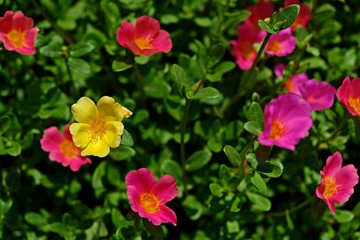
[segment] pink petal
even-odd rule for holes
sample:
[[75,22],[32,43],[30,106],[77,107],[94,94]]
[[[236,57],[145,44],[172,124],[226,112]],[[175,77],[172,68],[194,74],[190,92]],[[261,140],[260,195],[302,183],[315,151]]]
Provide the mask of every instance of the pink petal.
[[336,93],[336,89],[333,87],[328,83],[324,81],[320,82],[314,79],[313,79],[303,83],[302,87],[300,89],[301,95],[304,99],[308,101],[310,105],[312,110],[317,111],[324,110],[329,108],[333,105],[334,101],[334,96]]
[[44,130],[43,136],[40,142],[42,150],[49,152],[54,150],[58,150],[59,146],[59,145],[64,139],[63,135],[60,132],[57,127],[53,126]]
[[340,153],[339,152],[335,152],[335,153],[327,158],[326,163],[323,169],[322,173],[324,177],[327,177],[334,178],[341,168],[342,164],[342,157]]
[[139,212],[140,204],[140,198],[141,192],[136,187],[132,185],[128,185],[127,188],[127,195],[130,203],[131,209],[135,212]]
[[16,12],[12,19],[13,23],[13,29],[15,29],[22,32],[25,32],[33,27],[34,23],[32,18],[26,17],[24,15],[21,11],[17,11],[19,12]]
[[163,223],[163,222],[160,215],[158,213],[154,214],[148,213],[142,208],[139,208],[139,213],[138,211],[139,216],[143,218],[147,218],[153,225],[158,226],[162,223]]
[[140,168],[140,169],[131,171],[127,174],[126,179],[125,181],[127,186],[135,186],[140,193],[149,192],[150,192],[153,187],[156,183],[155,177],[154,176],[152,172],[148,169],[144,168]]
[[16,14],[12,11],[6,11],[4,17],[0,17],[0,32],[5,33],[1,37],[0,39],[3,40],[5,35],[11,31],[12,29],[12,20],[14,14]]
[[90,164],[92,163],[90,159],[86,157],[83,157],[80,156],[76,157],[70,160],[70,169],[75,172],[79,170],[81,166],[82,166],[89,163]]
[[148,17],[149,16],[142,16],[137,19],[135,27],[135,38],[142,38],[151,39],[155,39],[155,38],[159,32],[160,28],[160,23],[156,19]]
[[177,217],[174,211],[165,205],[161,206],[159,211],[158,214],[160,216],[161,220],[161,222],[166,223],[172,223],[175,227],[177,224]]
[[279,63],[275,65],[274,72],[276,77],[282,77],[283,75],[283,71],[284,71],[286,67],[284,63]]
[[135,38],[135,28],[133,25],[126,21],[123,21],[120,28],[118,28],[116,37],[118,42],[121,46],[129,46],[131,42],[133,42]]
[[151,43],[151,45],[159,51],[164,53],[168,53],[171,50],[172,46],[172,42],[169,36],[169,33],[163,30],[160,30],[158,35],[156,37]]
[[178,193],[178,190],[176,186],[176,183],[175,178],[169,175],[163,175],[153,187],[151,191],[161,202],[165,204],[166,203],[170,201],[176,197]]
[[69,159],[62,154],[59,150],[53,150],[55,151],[51,151],[49,155],[49,159],[52,161],[60,163],[65,167],[69,166],[70,164],[70,163]]

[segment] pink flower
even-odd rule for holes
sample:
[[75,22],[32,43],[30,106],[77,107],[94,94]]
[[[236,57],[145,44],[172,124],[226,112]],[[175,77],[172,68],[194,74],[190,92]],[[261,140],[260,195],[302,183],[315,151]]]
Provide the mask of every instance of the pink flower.
[[256,32],[263,31],[259,26],[258,24],[258,20],[263,20],[268,17],[272,17],[271,16],[274,11],[274,6],[272,2],[266,2],[263,0],[262,0],[254,6],[250,6],[245,9],[249,10],[251,12],[250,16],[245,20],[245,23],[253,28]]
[[257,51],[254,46],[254,43],[259,43],[262,41],[262,37],[248,24],[244,23],[244,24],[239,25],[237,33],[237,40],[231,40],[230,43],[233,47],[231,51],[232,55],[236,58],[236,62],[240,69],[245,70],[250,69],[257,55]]
[[57,127],[53,126],[48,128],[44,131],[42,139],[40,141],[42,150],[46,152],[50,152],[49,156],[49,160],[60,163],[65,167],[70,166],[70,169],[75,172],[79,170],[81,166],[92,162],[89,158],[80,156],[81,149],[76,147],[74,144],[69,130],[70,124],[67,124],[64,129],[64,133],[62,134]]
[[343,81],[342,85],[339,87],[336,94],[341,103],[343,103],[349,112],[354,116],[360,116],[360,78],[354,78],[354,79],[350,81],[350,78],[347,76]]
[[135,27],[127,21],[123,21],[120,27],[118,28],[116,37],[119,44],[124,47],[132,51],[134,54],[146,56],[151,56],[155,54],[160,52],[167,53],[171,50],[172,46],[172,42],[169,36],[169,33],[165,31],[160,29],[160,23],[156,19],[146,16],[142,16],[137,19]]
[[259,134],[258,139],[261,145],[270,146],[274,145],[283,148],[294,151],[295,150],[295,146],[300,140],[308,135],[309,130],[312,126],[311,111],[309,103],[296,94],[282,94],[265,106],[264,115],[264,128],[263,132]]
[[336,89],[330,85],[330,84],[325,81],[318,82],[316,79],[310,79],[312,80],[305,81],[302,85],[300,89],[301,95],[305,100],[309,102],[312,111],[319,111],[324,110],[329,108],[333,105],[334,101],[334,97],[336,92]]
[[[301,87],[308,79],[307,75],[304,71],[303,73],[295,74],[293,75],[289,78],[285,80],[285,89],[288,91],[286,92],[293,93],[299,95],[301,95],[300,90]],[[278,77],[282,77],[283,75],[283,71],[285,68],[285,64],[281,63],[280,63],[276,65],[274,71],[276,76]]]
[[354,187],[358,182],[359,176],[358,178],[357,170],[352,163],[342,168],[342,157],[339,152],[335,152],[333,155],[327,158],[326,163],[322,171],[320,171],[322,177],[320,185],[316,189],[316,193],[317,197],[325,201],[329,208],[332,214],[335,215],[336,213],[334,204],[344,203],[347,202],[350,197],[354,192]]
[[292,30],[292,31],[296,31],[297,27],[300,26],[306,28],[307,23],[310,21],[311,17],[311,12],[309,7],[305,4],[301,4],[299,0],[285,0],[285,4],[284,2],[285,7],[286,7],[293,4],[297,4],[300,6],[300,10],[299,14],[294,23],[290,26]]
[[138,213],[141,218],[146,218],[155,225],[157,226],[163,223],[171,222],[175,227],[177,223],[177,218],[175,212],[165,205],[168,202],[175,198],[178,193],[175,180],[171,175],[163,175],[157,182],[151,171],[145,168],[139,168],[141,169],[131,171],[127,174],[126,178],[127,194],[130,202],[131,208],[133,211]]
[[294,50],[296,46],[296,39],[295,37],[291,35],[291,30],[290,28],[286,28],[286,29],[279,31],[276,35],[272,35],[269,40],[266,46],[265,47],[265,51],[268,55],[273,56],[273,55],[278,56],[285,56],[291,54]]
[[32,18],[26,17],[24,15],[21,11],[15,13],[12,11],[6,11],[4,17],[0,17],[0,41],[3,41],[4,46],[7,50],[11,51],[15,51],[19,53],[28,55],[35,54],[36,51],[35,46],[36,37],[39,30],[37,27],[33,27],[34,23]]

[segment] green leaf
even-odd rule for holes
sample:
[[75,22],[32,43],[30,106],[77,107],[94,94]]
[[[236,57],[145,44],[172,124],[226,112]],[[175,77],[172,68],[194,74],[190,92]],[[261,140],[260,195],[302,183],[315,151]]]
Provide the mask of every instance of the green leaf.
[[249,121],[253,121],[257,122],[260,126],[263,126],[264,124],[264,116],[263,111],[259,103],[255,102],[252,102],[249,109],[247,116]]
[[150,57],[146,56],[135,56],[134,59],[137,64],[141,65],[145,65],[150,59]]
[[197,91],[194,96],[191,97],[192,100],[201,99],[215,99],[221,97],[221,93],[215,88],[211,87],[204,87],[206,88],[202,88]]
[[62,50],[60,45],[48,45],[41,47],[39,50],[40,54],[47,57],[54,58],[60,58],[62,55]]
[[71,57],[80,57],[85,55],[93,51],[95,48],[93,44],[86,42],[82,42],[84,43],[79,43],[71,46],[70,48],[70,52],[69,52]]
[[273,160],[269,160],[271,161],[267,161],[263,164],[257,166],[256,170],[267,176],[275,178],[280,177],[283,172],[283,166],[281,162]]
[[217,64],[222,58],[225,52],[225,48],[223,44],[215,44],[210,48],[206,63],[207,68],[211,68]]
[[333,216],[335,220],[339,223],[344,223],[352,221],[354,218],[354,213],[350,211],[344,210],[337,210],[336,213],[337,214]]
[[188,195],[182,202],[182,205],[185,210],[186,214],[188,215],[190,219],[194,221],[200,218],[203,213],[204,209],[200,202],[198,201],[196,197],[192,195]]
[[4,133],[9,129],[11,121],[10,117],[6,115],[5,115],[1,117],[0,120],[0,134]]
[[284,8],[279,12],[276,15],[276,23],[274,24],[284,21],[284,23],[279,26],[280,31],[282,29],[284,29],[290,27],[295,21],[299,14],[300,8],[300,6],[296,4],[294,4]]
[[156,81],[158,82],[152,82],[148,83],[144,86],[144,90],[146,95],[155,98],[163,98],[167,97],[170,93],[171,92],[171,88],[166,82],[160,81]]
[[123,134],[121,138],[121,145],[131,147],[134,145],[134,142],[132,137],[129,132],[125,129],[123,130]]
[[258,172],[255,171],[253,176],[251,177],[251,181],[260,192],[265,193],[267,191],[267,187],[263,179]]
[[261,211],[269,211],[271,208],[271,201],[265,197],[258,194],[247,191],[246,194],[249,200],[253,203],[252,207],[254,210]]
[[267,32],[272,34],[276,34],[277,32],[272,29],[269,25],[262,20],[260,20],[262,19],[258,20],[258,24],[260,27],[262,29]]
[[42,215],[38,213],[32,212],[28,213],[26,213],[24,217],[26,221],[30,224],[37,226],[43,225],[47,223],[47,219]]
[[209,186],[210,190],[212,194],[213,195],[219,197],[221,197],[222,196],[224,191],[223,187],[216,183],[211,183]]
[[195,171],[200,169],[203,167],[211,160],[212,154],[210,151],[206,150],[199,150],[194,153],[187,159],[186,164],[186,170],[189,171]]
[[184,86],[188,86],[189,85],[189,81],[187,75],[183,69],[183,68],[178,65],[174,64],[173,63],[172,71],[171,71],[176,84],[179,92],[182,97],[183,93],[183,90]]
[[229,145],[225,145],[225,148],[224,146],[223,150],[229,160],[231,165],[236,168],[242,165],[244,160],[245,159],[241,159],[239,152],[236,149]]
[[236,67],[236,64],[233,62],[227,61],[223,61],[215,67],[211,72],[207,74],[207,79],[208,77],[209,81],[214,82],[220,81],[222,79],[222,75],[230,71]]
[[120,145],[119,147],[113,150],[111,150],[110,155],[110,156],[113,160],[120,161],[129,159],[134,156],[136,155],[136,153],[134,149],[130,147],[126,146],[124,146]]
[[114,60],[112,63],[112,69],[114,72],[118,72],[123,71],[132,67],[132,65],[130,64],[128,64],[124,62]]
[[72,71],[84,74],[89,74],[91,73],[91,69],[89,63],[86,61],[82,59],[78,58],[69,58],[68,61],[68,65],[69,67]]
[[262,131],[262,126],[257,122],[253,121],[249,121],[244,124],[244,129],[250,133],[256,136],[260,134]]

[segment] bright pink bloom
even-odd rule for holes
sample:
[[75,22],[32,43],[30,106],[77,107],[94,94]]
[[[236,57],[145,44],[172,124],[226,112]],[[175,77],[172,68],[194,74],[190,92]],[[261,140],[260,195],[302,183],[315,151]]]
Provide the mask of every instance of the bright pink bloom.
[[258,139],[261,145],[270,146],[274,145],[283,148],[294,151],[295,150],[295,146],[300,140],[308,135],[309,130],[312,126],[311,111],[309,103],[296,94],[282,94],[265,106],[264,115],[264,128],[263,132],[259,134]]
[[254,6],[250,6],[245,9],[249,10],[251,12],[250,16],[245,20],[245,23],[252,27],[256,32],[263,31],[259,26],[258,24],[258,20],[263,20],[268,17],[271,17],[273,12],[274,12],[274,6],[272,2],[266,2],[263,0],[262,0]]
[[[300,90],[301,87],[308,79],[307,75],[304,71],[303,73],[295,74],[293,75],[289,78],[285,80],[285,89],[288,91],[286,92],[293,93],[299,95],[301,95]],[[285,68],[285,64],[281,63],[280,63],[276,65],[274,71],[276,76],[278,77],[282,77],[283,75],[283,71]]]
[[334,97],[336,93],[336,89],[330,85],[330,84],[325,81],[318,82],[316,79],[310,79],[312,80],[305,81],[301,87],[300,89],[301,95],[303,98],[309,102],[312,111],[319,111],[324,110],[329,108],[333,105],[334,101]]
[[4,46],[7,50],[11,51],[15,51],[19,53],[28,55],[36,53],[35,44],[36,38],[39,31],[38,27],[33,27],[34,23],[32,18],[26,17],[24,15],[21,11],[15,13],[12,11],[6,11],[4,17],[0,17],[0,41],[3,41]]
[[167,53],[171,50],[172,46],[172,42],[169,36],[169,33],[165,31],[160,29],[160,25],[159,21],[153,18],[146,16],[142,16],[137,19],[135,27],[127,21],[123,21],[120,27],[118,28],[116,37],[119,44],[124,47],[132,51],[134,54],[146,56],[151,56],[155,54],[160,52]]
[[155,225],[157,226],[163,223],[171,222],[175,227],[177,223],[177,218],[174,211],[165,205],[165,204],[173,199],[177,196],[178,192],[175,179],[169,175],[163,175],[157,182],[152,172],[148,169],[144,168],[139,169],[130,171],[126,177],[127,195],[129,199],[132,210],[138,213],[141,218],[146,218]]
[[322,177],[320,185],[316,189],[316,193],[317,197],[325,201],[329,208],[332,214],[335,215],[336,213],[334,204],[344,203],[347,202],[350,197],[354,192],[354,186],[358,183],[359,177],[356,169],[353,164],[346,165],[345,167],[342,167],[342,157],[339,152],[335,152],[333,155],[327,158],[326,163],[322,171],[320,171]]
[[250,69],[257,55],[257,51],[254,46],[254,43],[260,43],[262,40],[261,36],[250,26],[245,23],[238,26],[237,36],[237,40],[231,40],[230,43],[233,47],[231,51],[232,55],[236,58],[236,62],[240,69],[245,70]]
[[266,46],[265,47],[265,51],[268,55],[273,56],[273,55],[278,56],[285,56],[291,54],[294,50],[296,46],[296,39],[295,37],[291,35],[291,30],[290,28],[286,28],[286,29],[279,31],[276,35],[272,35],[269,40]]
[[360,78],[354,78],[354,79],[350,81],[350,78],[347,76],[343,81],[342,85],[339,87],[336,94],[341,103],[343,103],[349,112],[354,116],[360,116]]
[[75,146],[74,144],[69,130],[70,124],[67,124],[64,128],[64,133],[62,134],[57,127],[53,126],[48,128],[44,131],[42,139],[40,141],[42,150],[46,152],[50,152],[49,156],[49,160],[60,163],[65,167],[70,166],[70,169],[75,172],[79,170],[81,166],[92,162],[89,158],[81,156],[81,149]]
[[309,7],[305,4],[301,4],[299,0],[285,0],[285,4],[284,2],[285,7],[294,4],[298,4],[300,7],[300,11],[298,16],[294,23],[290,26],[293,31],[296,31],[297,27],[301,25],[302,27],[306,28],[307,23],[310,21],[311,17],[311,12]]

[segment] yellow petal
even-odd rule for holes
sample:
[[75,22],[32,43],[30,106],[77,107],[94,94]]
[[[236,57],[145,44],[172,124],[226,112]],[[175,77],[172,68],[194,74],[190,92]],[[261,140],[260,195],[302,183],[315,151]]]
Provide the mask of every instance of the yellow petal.
[[98,101],[97,106],[99,112],[99,116],[103,117],[105,120],[106,121],[122,121],[122,118],[123,120],[125,114],[124,110],[120,104],[115,102],[116,101],[112,98],[107,96],[104,96]]
[[109,146],[104,138],[102,138],[97,141],[91,141],[87,146],[81,153],[82,156],[85,156],[92,155],[100,157],[104,157],[108,155],[110,151],[110,147]]
[[95,104],[90,98],[86,97],[82,97],[78,100],[79,101],[71,106],[71,111],[74,118],[77,122],[82,123],[89,123],[94,120],[98,118],[98,112],[97,108]]
[[84,148],[88,145],[91,140],[90,127],[90,125],[85,123],[72,123],[70,126],[69,130],[72,136],[75,146],[82,148]]
[[121,122],[113,121],[106,123],[106,131],[104,135],[104,137],[106,141],[110,147],[114,148],[119,146],[121,141],[121,136],[123,133],[124,126],[123,125]]
[[133,112],[132,112],[128,109],[122,106],[122,108],[124,112],[124,117],[129,118],[131,115],[132,117]]

